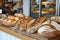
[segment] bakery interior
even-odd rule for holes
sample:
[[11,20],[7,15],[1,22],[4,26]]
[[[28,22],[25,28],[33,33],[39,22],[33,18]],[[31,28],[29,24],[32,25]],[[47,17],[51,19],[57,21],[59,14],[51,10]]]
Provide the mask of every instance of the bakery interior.
[[2,30],[2,31],[14,36],[18,38],[21,38],[23,40],[60,40],[60,0],[0,0],[0,30]]

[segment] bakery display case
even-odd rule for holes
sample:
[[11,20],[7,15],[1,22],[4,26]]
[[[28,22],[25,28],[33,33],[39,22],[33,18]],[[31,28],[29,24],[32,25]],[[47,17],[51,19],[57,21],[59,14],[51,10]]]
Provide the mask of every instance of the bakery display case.
[[31,0],[31,11],[30,16],[33,18],[38,18],[42,16],[50,17],[53,16],[59,15],[59,12],[56,10],[59,10],[59,6],[58,6],[59,4],[58,0]]
[[31,17],[36,19],[40,17],[40,10],[39,12],[40,8],[39,10],[40,6],[39,8],[40,4],[39,6],[39,0],[31,0],[31,16],[30,14]]
[[46,16],[48,17],[51,16],[49,17],[56,15],[56,0],[42,0],[42,11],[41,9],[42,16]]

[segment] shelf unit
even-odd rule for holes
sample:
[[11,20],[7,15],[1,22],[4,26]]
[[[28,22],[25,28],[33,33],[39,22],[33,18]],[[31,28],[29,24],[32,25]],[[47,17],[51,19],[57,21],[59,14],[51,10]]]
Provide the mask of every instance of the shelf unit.
[[32,18],[37,19],[42,16],[48,16],[46,17],[50,16],[48,17],[55,16],[59,16],[59,4],[60,6],[59,2],[60,2],[59,0],[31,0],[30,3],[31,8],[30,6],[31,9],[30,12],[31,12],[30,15]]

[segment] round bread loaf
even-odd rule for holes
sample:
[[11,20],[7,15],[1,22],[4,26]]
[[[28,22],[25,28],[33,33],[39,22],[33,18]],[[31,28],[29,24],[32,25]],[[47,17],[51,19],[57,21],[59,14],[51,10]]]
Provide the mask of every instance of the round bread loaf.
[[38,34],[46,38],[50,38],[55,37],[60,34],[59,33],[57,30],[56,30],[50,27],[52,26],[48,25],[43,25],[45,26],[40,26],[42,27],[38,29]]

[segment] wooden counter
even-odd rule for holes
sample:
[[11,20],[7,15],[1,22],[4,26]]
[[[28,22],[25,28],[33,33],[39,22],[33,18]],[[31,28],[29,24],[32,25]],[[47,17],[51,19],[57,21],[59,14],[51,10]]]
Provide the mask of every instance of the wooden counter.
[[19,33],[15,32],[9,28],[8,28],[4,26],[0,26],[0,30],[7,33],[20,39],[25,40],[60,40],[60,36],[58,36],[54,38],[49,38],[51,39],[46,38],[33,34],[32,33],[32,38],[31,36],[30,38],[31,34],[29,36],[23,35]]
[[15,32],[11,30],[6,27],[2,26],[0,26],[0,30],[5,32],[18,38],[24,40],[36,40],[36,39],[23,35]]

